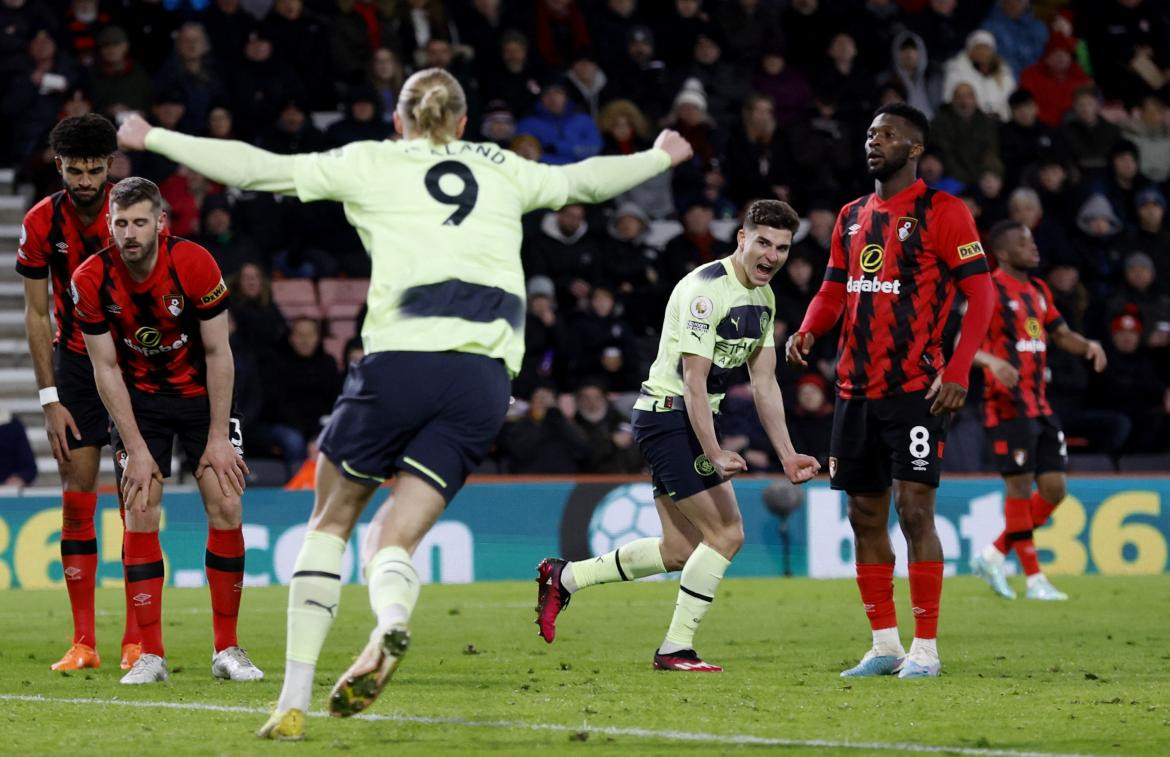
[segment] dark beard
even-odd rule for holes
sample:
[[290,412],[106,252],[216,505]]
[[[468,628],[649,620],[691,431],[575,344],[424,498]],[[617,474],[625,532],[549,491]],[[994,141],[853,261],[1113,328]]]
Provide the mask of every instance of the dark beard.
[[887,159],[880,168],[874,169],[867,169],[870,176],[880,182],[885,182],[905,166],[907,161],[903,159],[899,161],[894,161]]
[[96,207],[103,201],[106,184],[108,182],[103,182],[103,184],[96,188],[96,193],[87,201],[82,200],[73,188],[66,189],[74,205],[79,208],[86,209],[90,209]]

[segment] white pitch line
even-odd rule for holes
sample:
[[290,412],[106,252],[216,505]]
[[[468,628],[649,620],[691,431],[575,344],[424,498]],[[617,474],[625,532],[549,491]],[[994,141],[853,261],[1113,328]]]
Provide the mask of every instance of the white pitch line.
[[[1083,757],[1075,754],[934,745],[911,743],[852,742],[817,739],[789,739],[737,734],[724,734],[611,726],[591,727],[586,724],[579,727],[552,723],[537,723],[507,720],[473,720],[457,717],[363,714],[354,717],[360,720],[435,725],[572,733],[582,731],[598,734],[686,742],[757,746],[801,747],[829,749],[958,754],[985,757]],[[31,695],[0,694],[0,701],[61,704],[80,704],[265,715],[271,710],[255,707],[221,705],[193,702],[164,702],[114,699],[60,698]],[[321,718],[328,717],[327,711],[307,712],[309,717]]]

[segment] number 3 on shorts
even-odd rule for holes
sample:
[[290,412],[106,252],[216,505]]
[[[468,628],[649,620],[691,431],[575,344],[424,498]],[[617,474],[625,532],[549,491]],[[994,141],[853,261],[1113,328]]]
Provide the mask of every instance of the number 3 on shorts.
[[926,458],[930,452],[930,434],[926,427],[920,425],[912,428],[909,433],[910,442],[909,449],[910,454],[916,458]]

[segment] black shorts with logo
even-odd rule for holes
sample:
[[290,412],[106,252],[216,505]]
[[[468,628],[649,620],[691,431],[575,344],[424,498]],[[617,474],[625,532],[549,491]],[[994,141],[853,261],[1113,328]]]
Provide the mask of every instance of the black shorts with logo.
[[679,501],[722,483],[723,479],[715,472],[690,424],[687,414],[680,404],[676,404],[676,409],[660,411],[634,409],[632,416],[633,433],[640,449],[651,469],[654,498],[666,494],[674,501]]
[[1051,472],[1065,472],[1067,468],[1067,451],[1064,434],[1054,416],[1049,415],[1032,418],[1020,417],[1000,421],[997,425],[986,428],[986,433],[991,443],[994,462],[997,470],[1003,475],[1030,473],[1041,474]]
[[[164,477],[171,476],[172,452],[176,436],[184,457],[185,469],[192,474],[206,447],[210,425],[210,404],[208,396],[192,397],[152,394],[130,389],[131,405],[139,431]],[[229,420],[229,438],[237,453],[243,456],[243,437],[241,419],[233,406]],[[115,472],[119,482],[126,459],[125,445],[115,426],[112,430],[112,444],[115,456]]]
[[319,449],[351,481],[375,487],[396,471],[406,471],[433,485],[449,503],[472,471],[484,460],[500,430],[510,401],[510,380],[503,362],[489,357],[462,352],[371,352],[352,367],[319,442]]
[[923,483],[936,488],[939,484],[942,453],[950,415],[930,415],[931,400],[926,400],[924,390],[876,399],[837,399],[834,411],[829,463],[831,488],[852,493],[878,493],[890,487],[893,479]]
[[54,349],[53,360],[55,383],[61,403],[69,411],[81,436],[80,441],[70,433],[66,433],[69,449],[93,446],[101,447],[110,443],[110,418],[97,390],[92,364],[87,355],[74,352],[58,344]]

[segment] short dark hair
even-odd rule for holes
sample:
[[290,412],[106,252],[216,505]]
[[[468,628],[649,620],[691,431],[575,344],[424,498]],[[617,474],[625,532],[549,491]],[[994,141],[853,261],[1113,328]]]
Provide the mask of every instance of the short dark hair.
[[988,249],[994,254],[1005,244],[1007,235],[1012,232],[1024,230],[1025,226],[1023,223],[1008,219],[997,222],[988,232],[987,235]]
[[128,177],[116,183],[110,193],[110,202],[120,208],[125,208],[143,201],[150,201],[153,211],[158,211],[162,206],[162,197],[158,186],[149,180],[141,177]]
[[1008,104],[1010,108],[1014,108],[1026,104],[1035,102],[1035,98],[1033,94],[1030,90],[1023,88],[1018,88],[1008,96]]
[[795,233],[799,225],[799,217],[793,208],[787,203],[777,200],[756,200],[751,203],[745,213],[743,225],[745,230],[752,230],[758,226],[768,226],[773,228],[782,229]]
[[65,158],[78,159],[105,159],[117,152],[117,140],[116,131],[112,123],[105,117],[91,113],[85,115],[66,118],[56,124],[49,136],[49,144],[54,155]]
[[920,134],[920,140],[923,145],[927,144],[929,138],[930,126],[929,119],[922,111],[904,102],[892,102],[878,108],[874,113],[874,118],[884,114],[888,114],[902,118],[910,123]]

